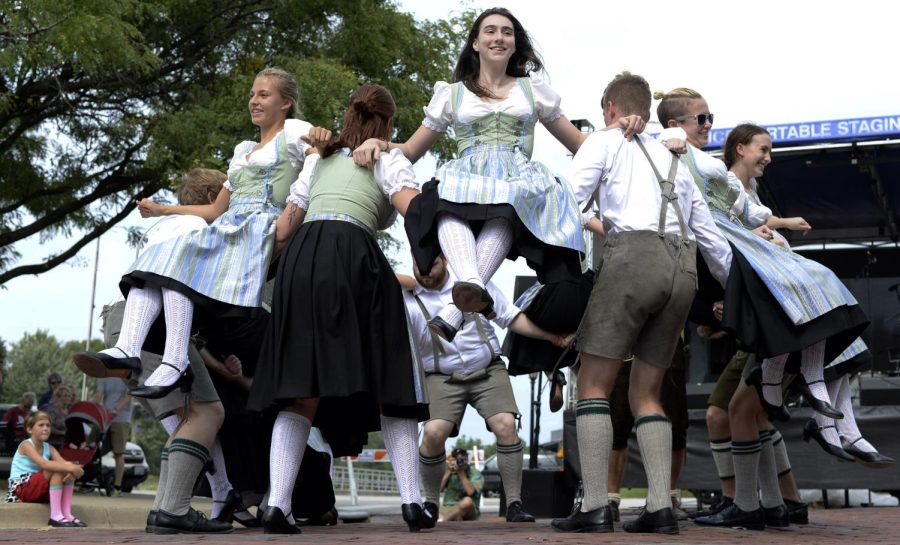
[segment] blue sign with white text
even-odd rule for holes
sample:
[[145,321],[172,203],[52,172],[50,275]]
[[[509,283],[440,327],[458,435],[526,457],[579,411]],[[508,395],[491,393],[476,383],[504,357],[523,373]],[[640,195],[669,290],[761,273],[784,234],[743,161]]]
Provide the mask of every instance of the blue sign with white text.
[[[764,125],[771,135],[774,145],[782,144],[817,142],[833,140],[866,139],[877,137],[895,136],[900,137],[900,115],[875,117],[772,125]],[[724,129],[711,129],[707,149],[714,149],[723,147],[731,128]]]

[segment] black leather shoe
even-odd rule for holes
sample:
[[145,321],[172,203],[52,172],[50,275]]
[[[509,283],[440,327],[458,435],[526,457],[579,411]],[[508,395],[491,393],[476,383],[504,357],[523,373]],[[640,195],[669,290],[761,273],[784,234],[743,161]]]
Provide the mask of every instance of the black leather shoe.
[[430,520],[436,524],[439,517],[439,509],[438,505],[432,502],[427,501],[423,503],[423,509],[428,516]]
[[[167,385],[147,386],[145,385],[129,390],[129,394],[135,397],[139,397],[149,399],[159,399],[164,397],[173,391],[177,388],[184,393],[190,392],[194,376],[192,369],[189,365],[180,373],[175,381]],[[161,365],[166,365],[178,370],[175,366],[162,361]]]
[[563,388],[567,383],[564,375],[562,371],[556,370],[551,377],[550,386],[550,394],[549,405],[551,412],[557,412],[562,408],[564,401]]
[[145,531],[147,533],[154,533],[156,528],[156,521],[158,512],[152,509],[148,514]]
[[305,521],[299,521],[296,523],[300,526],[333,526],[338,524],[338,511],[333,507],[321,515],[320,515],[306,519]]
[[854,457],[858,462],[867,467],[872,468],[883,468],[892,466],[896,463],[893,458],[883,455],[877,452],[863,451],[854,446],[855,443],[863,438],[861,436],[852,442],[842,436],[841,439],[842,446],[844,451]]
[[641,513],[636,519],[623,523],[623,530],[630,533],[646,533],[679,534],[679,528],[678,523],[673,514],[672,509],[667,507],[651,513],[645,509]]
[[700,517],[704,517],[717,514],[734,502],[733,499],[723,495],[716,502],[711,505],[707,509],[689,514],[689,518],[694,519]]
[[799,374],[793,382],[792,385],[804,398],[813,410],[824,416],[834,419],[841,419],[844,417],[843,413],[834,407],[827,401],[816,398],[812,393],[808,384],[820,383],[824,384],[825,380],[818,380],[810,382],[806,381],[802,374]]
[[222,534],[234,532],[231,524],[215,520],[207,519],[204,514],[190,507],[186,514],[180,516],[172,515],[160,509],[157,514],[154,534]]
[[428,329],[448,342],[452,342],[458,330],[439,316],[433,316],[428,322]]
[[300,533],[300,529],[295,525],[289,523],[285,515],[280,508],[274,506],[270,506],[265,509],[261,522],[265,534],[295,534]]
[[245,509],[246,510],[239,510],[234,512],[234,522],[236,522],[247,528],[257,528],[261,527],[260,517],[251,514],[250,511]]
[[428,512],[423,509],[419,504],[411,503],[413,504],[402,504],[401,508],[403,519],[407,524],[410,532],[418,532],[422,529],[426,529],[433,528],[437,519],[433,519]]
[[778,384],[766,383],[762,383],[762,368],[756,368],[745,380],[746,384],[755,388],[757,392],[761,405],[766,412],[769,420],[773,422],[786,422],[790,420],[790,414],[783,404],[779,406],[773,405],[766,400],[763,394],[762,386],[778,386]]
[[761,507],[753,511],[748,512],[740,509],[735,503],[732,503],[715,515],[695,518],[694,522],[700,525],[720,527],[742,528],[752,530],[764,530],[766,525],[764,512]]
[[50,518],[47,524],[52,527],[63,528],[72,528],[79,526],[75,523],[70,521],[64,520],[57,520]]
[[556,518],[551,521],[551,527],[555,530],[563,532],[598,533],[606,533],[613,532],[613,519],[610,507],[607,505],[588,512],[577,511],[564,518]]
[[459,281],[454,284],[452,291],[452,297],[454,303],[461,312],[482,312],[490,307],[492,309],[494,302],[488,291],[477,284],[472,282],[463,282]]
[[803,502],[786,499],[784,501],[789,513],[790,524],[805,525],[809,523],[808,512],[808,507],[806,503]]
[[821,429],[814,419],[809,419],[804,426],[802,438],[805,442],[809,442],[810,438],[815,440],[825,452],[835,457],[840,461],[849,462],[854,462],[855,458],[846,452],[840,447],[827,442],[821,432],[821,430],[829,427],[834,428],[834,426],[827,426]]
[[213,519],[223,522],[230,523],[234,521],[234,513],[239,510],[243,510],[243,500],[240,494],[235,489],[230,489],[223,503],[224,504],[219,514]]
[[610,501],[609,504],[613,522],[620,522],[620,514],[619,503],[614,501]]
[[521,501],[515,501],[507,506],[506,515],[506,522],[535,522],[534,516],[524,510]]
[[763,508],[765,524],[766,527],[781,528],[785,528],[790,526],[790,514],[786,505],[782,504],[771,508]]
[[126,353],[122,351],[123,357],[118,358],[103,353],[87,352],[82,351],[74,354],[73,362],[85,375],[96,378],[116,377],[117,378],[128,379],[132,377],[138,378],[143,370],[140,358],[136,357],[128,357]]

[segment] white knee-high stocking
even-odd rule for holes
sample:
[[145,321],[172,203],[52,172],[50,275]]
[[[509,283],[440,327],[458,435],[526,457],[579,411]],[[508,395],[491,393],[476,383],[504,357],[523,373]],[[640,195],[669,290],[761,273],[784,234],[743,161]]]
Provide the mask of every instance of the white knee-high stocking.
[[382,416],[381,423],[386,447],[388,451],[400,492],[402,504],[422,504],[419,484],[419,474],[418,463],[419,459],[418,444],[418,429],[416,420],[411,418],[402,418]]
[[814,397],[820,400],[831,403],[824,381],[823,370],[824,360],[825,340],[816,343],[802,350],[800,371]]
[[291,497],[305,450],[311,427],[311,421],[303,416],[290,411],[280,411],[274,425],[271,445],[269,466],[270,472],[270,486],[267,500],[267,504],[278,508],[287,516],[291,514]]
[[476,242],[470,226],[460,218],[449,214],[441,214],[438,219],[438,236],[441,247],[451,269],[458,280],[472,282],[482,286],[484,285],[476,265]]
[[762,387],[763,396],[768,403],[777,406],[783,405],[782,389],[781,384],[783,379],[784,367],[788,357],[788,353],[777,356],[764,359],[762,365],[762,382],[764,383]]
[[144,342],[154,321],[158,316],[162,307],[162,301],[160,289],[152,288],[132,288],[128,294],[120,334],[114,348],[103,350],[102,353],[121,359],[123,351],[130,357],[139,357]]
[[181,372],[185,370],[189,364],[188,351],[193,314],[193,304],[185,295],[173,290],[162,288],[162,296],[166,322],[166,341],[162,361],[175,367],[167,365],[160,365],[145,382],[145,386],[154,386],[172,384]]
[[858,427],[854,414],[849,380],[849,376],[845,375],[838,379],[828,384],[828,388],[829,394],[836,404],[836,408],[843,413],[844,418],[839,420],[834,421],[836,427],[839,435],[844,437],[858,449],[865,452],[877,452],[877,449],[863,437]]
[[477,268],[480,279],[487,284],[502,264],[512,245],[513,236],[512,227],[508,221],[502,218],[495,218],[486,222],[478,236],[476,242],[475,251],[478,258]]

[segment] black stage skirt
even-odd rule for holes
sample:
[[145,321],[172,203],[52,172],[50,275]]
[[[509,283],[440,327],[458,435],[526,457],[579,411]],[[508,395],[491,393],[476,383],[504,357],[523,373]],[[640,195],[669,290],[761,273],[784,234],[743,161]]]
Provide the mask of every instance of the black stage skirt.
[[[589,270],[576,281],[562,281],[543,286],[528,308],[522,310],[535,324],[549,332],[557,334],[574,333],[580,324],[593,288],[594,272]],[[503,349],[505,355],[509,358],[508,370],[510,375],[519,375],[552,370],[563,351],[549,342],[524,336],[508,331]],[[577,356],[577,350],[570,350],[560,364],[559,369],[573,365]]]
[[438,180],[433,179],[422,186],[420,194],[411,201],[404,219],[404,226],[410,243],[413,256],[422,274],[428,274],[434,260],[442,252],[437,234],[437,216],[441,213],[448,213],[458,217],[469,223],[476,237],[486,220],[500,217],[509,221],[513,230],[513,241],[507,259],[514,260],[523,255],[529,267],[535,271],[540,282],[546,284],[564,281],[577,281],[581,274],[580,256],[577,251],[547,244],[535,237],[522,223],[511,204],[497,204],[455,203],[438,198]]
[[866,350],[850,359],[830,366],[824,369],[824,378],[826,382],[831,382],[845,375],[851,375],[862,371],[868,369],[872,366],[873,359],[870,351]]
[[747,349],[759,358],[766,358],[796,352],[826,339],[824,362],[830,362],[842,353],[862,332],[869,324],[868,318],[858,305],[845,305],[838,307],[815,319],[800,325],[793,324],[770,291],[739,251],[732,244],[733,256],[732,265],[725,290],[725,305],[722,327],[735,335]]
[[[191,331],[198,332],[205,337],[212,337],[222,330],[224,323],[230,322],[237,325],[225,327],[237,327],[249,321],[263,319],[267,313],[262,307],[247,307],[229,304],[210,298],[171,278],[143,271],[134,271],[122,277],[119,284],[120,290],[126,297],[131,288],[165,288],[181,293],[191,301],[194,307]],[[143,350],[161,355],[164,351],[166,335],[165,312],[161,311],[151,327],[143,345]]]
[[279,261],[275,285],[271,324],[263,343],[248,404],[252,411],[288,405],[298,398],[319,398],[320,402],[314,422],[328,440],[341,436],[362,448],[366,432],[380,430],[380,415],[424,420],[428,418],[427,403],[411,348],[405,307],[400,286],[390,265],[373,237],[361,228],[344,221],[312,221],[302,225],[289,241]]

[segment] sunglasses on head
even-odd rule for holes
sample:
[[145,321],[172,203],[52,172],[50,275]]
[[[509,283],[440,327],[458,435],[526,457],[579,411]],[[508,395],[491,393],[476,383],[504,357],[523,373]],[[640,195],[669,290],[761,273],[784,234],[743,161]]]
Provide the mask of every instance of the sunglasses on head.
[[696,114],[679,116],[675,118],[678,121],[684,121],[690,119],[695,119],[699,125],[704,125],[708,122],[713,125],[714,114],[709,113],[707,114]]

